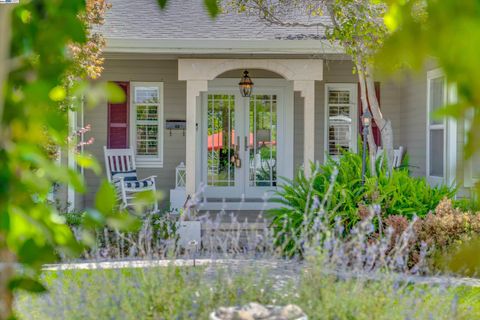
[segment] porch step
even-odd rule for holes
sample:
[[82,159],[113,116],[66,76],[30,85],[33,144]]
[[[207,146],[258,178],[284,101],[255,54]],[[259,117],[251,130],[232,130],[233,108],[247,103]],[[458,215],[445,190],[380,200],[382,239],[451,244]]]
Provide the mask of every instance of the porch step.
[[271,220],[265,216],[265,212],[258,210],[230,210],[226,211],[212,210],[200,210],[197,215],[201,220],[208,220],[213,222],[228,223],[233,223],[231,222],[240,223],[246,223],[244,222],[253,223],[267,223]]
[[233,232],[238,231],[246,231],[244,232],[252,231],[250,232],[263,230],[269,226],[269,223],[265,222],[241,223],[234,223],[225,222],[221,223],[202,223],[201,228],[202,232],[207,231],[218,231],[225,232],[229,231]]
[[230,252],[245,253],[243,252],[261,251],[265,250],[272,242],[267,240],[271,238],[271,231],[268,227],[268,223],[264,222],[257,222],[255,223],[220,223],[214,224],[210,223],[202,224],[201,227],[202,247],[210,252],[218,251],[223,253]]
[[263,217],[262,211],[242,211],[231,211],[227,212],[223,211],[200,211],[198,215],[202,221],[201,225],[202,247],[211,251],[218,250],[222,252],[241,252],[255,250],[262,250],[265,246],[266,241],[270,236],[271,232],[269,229],[269,221]]

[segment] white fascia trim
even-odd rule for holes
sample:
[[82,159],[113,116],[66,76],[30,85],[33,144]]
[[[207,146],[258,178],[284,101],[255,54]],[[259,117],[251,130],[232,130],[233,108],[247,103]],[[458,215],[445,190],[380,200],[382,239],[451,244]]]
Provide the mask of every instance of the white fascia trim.
[[107,38],[104,52],[109,53],[155,53],[198,54],[237,54],[241,53],[260,54],[340,54],[345,53],[344,49],[338,45],[333,45],[327,40],[244,40],[222,39],[143,39]]

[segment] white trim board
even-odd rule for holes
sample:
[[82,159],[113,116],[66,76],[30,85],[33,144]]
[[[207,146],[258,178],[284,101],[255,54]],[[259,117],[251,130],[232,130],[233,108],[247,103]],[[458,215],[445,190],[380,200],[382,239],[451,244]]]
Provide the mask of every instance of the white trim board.
[[173,54],[177,53],[186,54],[239,54],[243,53],[258,54],[340,54],[346,53],[340,45],[332,45],[328,40],[248,40],[226,39],[142,39],[120,38],[107,38],[104,52],[109,53],[160,53]]

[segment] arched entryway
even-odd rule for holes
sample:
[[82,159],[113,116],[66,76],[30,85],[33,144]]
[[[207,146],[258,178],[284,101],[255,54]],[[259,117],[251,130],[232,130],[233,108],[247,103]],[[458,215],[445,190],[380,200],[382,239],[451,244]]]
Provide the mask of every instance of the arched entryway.
[[[287,149],[293,145],[293,109],[288,109],[288,104],[293,108],[293,91],[299,91],[304,99],[304,136],[304,163],[308,165],[314,158],[315,115],[314,106],[314,86],[316,80],[320,81],[323,77],[323,61],[319,59],[179,59],[179,80],[187,80],[187,116],[186,151],[187,191],[188,195],[194,195],[197,187],[205,178],[205,168],[201,168],[206,156],[202,154],[202,148],[208,148],[208,141],[205,146],[205,135],[208,139],[208,132],[205,133],[205,118],[202,114],[202,106],[208,103],[208,95],[211,89],[228,89],[235,97],[235,104],[242,104],[241,99],[236,98],[238,78],[229,80],[217,77],[236,69],[260,69],[277,74],[284,79],[258,79],[258,84],[262,84],[265,89],[270,87],[270,93],[264,90],[264,101],[259,104],[267,105],[266,100],[271,102],[275,99],[282,99],[281,115],[276,111],[275,116],[271,112],[270,117],[279,117],[276,121],[281,128],[282,144],[286,145],[280,156],[285,157],[281,168],[283,176],[291,177],[293,173],[293,163],[285,159],[292,157],[292,152]],[[235,124],[237,133],[241,131],[242,135],[235,135],[233,139],[245,138],[241,141],[230,144],[238,148],[242,148],[242,160],[249,162],[252,155],[249,145],[250,127],[253,123],[246,119],[252,113],[249,101],[248,106],[243,105],[240,109],[235,105],[233,111],[239,119],[243,118],[239,125]],[[257,182],[253,182],[255,188],[248,191],[246,185],[251,185],[252,181],[248,180],[248,174],[244,172],[239,172],[234,170],[237,174],[244,175],[246,180],[241,183],[245,196],[252,194],[261,189]],[[273,185],[272,178],[263,183]],[[270,131],[269,143],[272,144],[272,135]],[[256,85],[255,88],[261,92],[261,86]],[[225,96],[230,100],[228,92]],[[267,132],[259,132],[265,136]],[[258,150],[254,150],[254,158]],[[288,121],[292,122],[289,128]],[[251,108],[255,108],[254,102]],[[253,121],[254,126],[258,125]]]
[[[265,78],[265,76],[275,76],[270,73],[250,69],[255,84],[251,97],[243,97],[240,93],[238,87],[239,78],[218,78],[208,82],[208,91],[201,93],[201,102],[199,128],[197,133],[200,147],[200,182],[203,186],[202,194],[209,209],[219,205],[226,199],[230,202],[242,203],[242,208],[245,202],[262,202],[272,197],[277,189],[280,177],[293,178],[293,82],[277,77]],[[226,73],[230,76],[236,73]]]

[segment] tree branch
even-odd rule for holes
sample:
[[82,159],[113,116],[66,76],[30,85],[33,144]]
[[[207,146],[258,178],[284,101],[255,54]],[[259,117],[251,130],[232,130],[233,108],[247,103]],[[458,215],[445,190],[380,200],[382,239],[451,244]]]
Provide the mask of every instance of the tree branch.
[[260,0],[251,0],[246,5],[247,11],[258,11],[260,18],[269,24],[274,25],[286,27],[318,27],[329,28],[332,26],[327,23],[319,21],[311,22],[312,23],[307,22],[293,21],[286,19],[284,20],[279,17],[279,15],[272,11],[268,5],[266,5],[264,1]]

